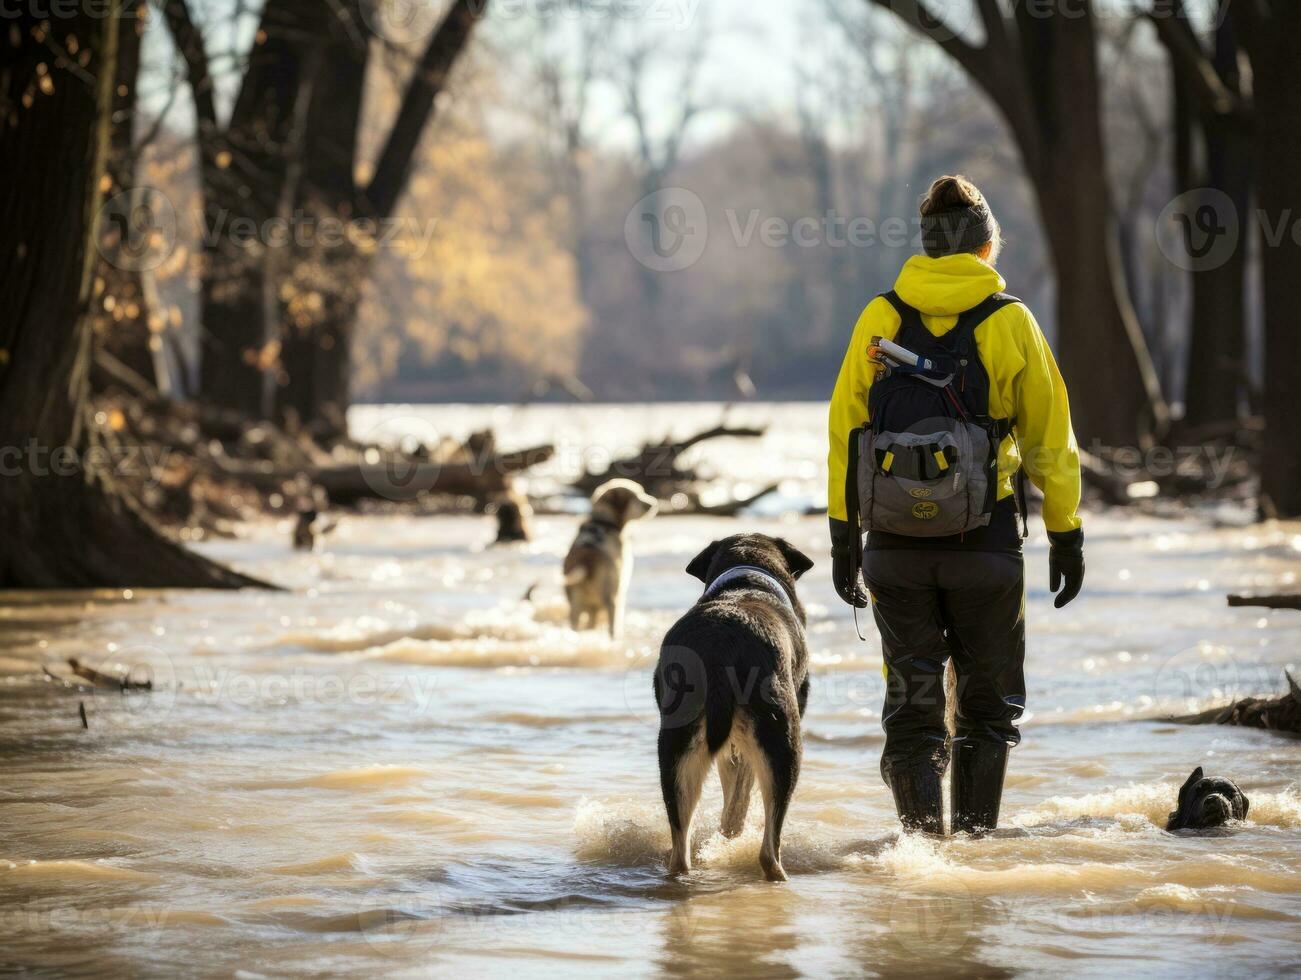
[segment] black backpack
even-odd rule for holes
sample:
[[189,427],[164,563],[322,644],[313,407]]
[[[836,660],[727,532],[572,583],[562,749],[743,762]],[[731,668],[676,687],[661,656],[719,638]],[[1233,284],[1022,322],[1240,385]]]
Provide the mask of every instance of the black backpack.
[[901,324],[894,343],[925,359],[916,367],[895,365],[871,384],[868,403],[870,421],[850,436],[847,500],[853,525],[855,504],[863,529],[917,537],[934,537],[960,534],[989,524],[997,498],[999,446],[1012,431],[1014,420],[989,417],[989,374],[980,359],[974,337],[976,328],[1000,309],[1019,300],[998,292],[959,316],[955,326],[939,338],[927,331],[919,312],[891,292],[883,295],[900,315]]

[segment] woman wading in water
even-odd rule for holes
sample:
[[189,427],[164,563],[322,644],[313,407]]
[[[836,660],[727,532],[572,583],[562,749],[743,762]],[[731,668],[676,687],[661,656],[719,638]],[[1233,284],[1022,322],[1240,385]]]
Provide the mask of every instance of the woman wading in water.
[[945,725],[944,668],[951,656],[957,676],[957,733],[952,745],[952,832],[982,832],[995,828],[1010,749],[1021,737],[1016,723],[1024,710],[1024,476],[1044,493],[1043,518],[1051,541],[1050,582],[1058,609],[1077,596],[1084,576],[1079,461],[1065,386],[1048,344],[1028,308],[1003,292],[1006,284],[995,268],[1001,244],[999,226],[979,189],[960,175],[936,179],[921,203],[923,254],[907,259],[891,292],[871,300],[855,327],[829,406],[829,507],[834,583],[840,598],[861,609],[870,601],[859,580],[860,564],[882,640],[887,686],[883,717],[886,740],[880,767],[905,829],[944,833],[942,778],[951,758]]

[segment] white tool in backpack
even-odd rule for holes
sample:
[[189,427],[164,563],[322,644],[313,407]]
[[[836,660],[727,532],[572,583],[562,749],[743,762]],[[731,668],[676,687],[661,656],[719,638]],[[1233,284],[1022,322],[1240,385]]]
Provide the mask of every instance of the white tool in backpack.
[[951,373],[945,373],[944,368],[933,359],[921,356],[894,342],[878,336],[873,338],[868,350],[869,359],[884,367],[887,375],[894,371],[918,375],[924,380],[938,387],[943,387],[949,384],[955,376]]

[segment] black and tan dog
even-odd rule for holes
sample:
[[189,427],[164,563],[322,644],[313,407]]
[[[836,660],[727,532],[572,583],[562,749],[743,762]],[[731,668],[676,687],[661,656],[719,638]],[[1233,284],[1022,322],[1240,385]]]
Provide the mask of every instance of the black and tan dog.
[[1231,820],[1245,820],[1250,802],[1233,781],[1225,778],[1205,777],[1201,767],[1197,766],[1180,790],[1175,811],[1170,812],[1166,829],[1170,831],[1211,829],[1222,825]]
[[661,784],[673,841],[667,869],[672,876],[691,870],[691,825],[710,763],[716,763],[724,795],[721,832],[735,838],[743,828],[753,785],[757,780],[765,806],[765,829],[759,862],[768,881],[787,880],[781,861],[781,830],[799,775],[802,753],[801,721],[809,691],[805,613],[795,591],[795,581],[814,564],[784,539],[745,533],[711,543],[686,568],[707,585],[699,601],[666,633],[655,674],[654,691],[661,718],[658,746]]

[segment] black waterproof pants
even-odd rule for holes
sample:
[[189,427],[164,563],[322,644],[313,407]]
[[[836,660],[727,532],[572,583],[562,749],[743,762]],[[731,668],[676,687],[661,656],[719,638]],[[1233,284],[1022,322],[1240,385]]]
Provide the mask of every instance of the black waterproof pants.
[[1014,744],[1021,738],[1015,723],[1025,709],[1024,660],[1024,570],[1022,554],[1003,551],[868,549],[863,570],[882,640],[886,674],[886,695],[882,718],[886,739],[881,765],[888,784],[891,772],[927,763],[941,773],[948,765],[943,674],[946,661],[953,657],[957,681],[957,735],[961,738],[987,738]]

